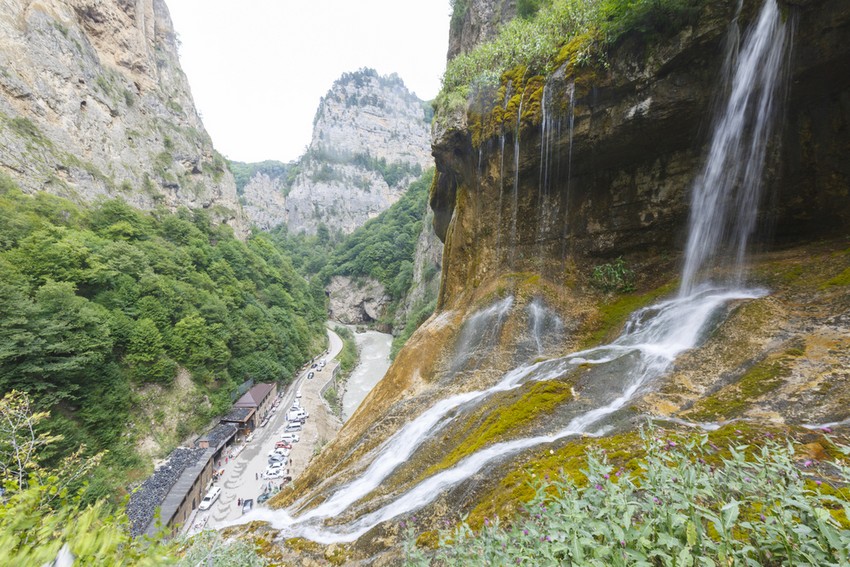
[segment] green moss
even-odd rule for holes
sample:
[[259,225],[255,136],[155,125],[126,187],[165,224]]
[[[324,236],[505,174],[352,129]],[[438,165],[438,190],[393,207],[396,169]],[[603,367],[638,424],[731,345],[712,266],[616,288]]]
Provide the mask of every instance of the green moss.
[[321,547],[318,543],[303,538],[297,537],[295,538],[290,538],[285,540],[286,545],[291,549],[300,553],[304,552],[315,553],[319,551]]
[[726,418],[738,416],[755,400],[776,389],[781,385],[790,372],[784,360],[768,360],[753,366],[734,384],[722,389],[712,396],[699,400],[687,414],[690,419],[699,420],[715,420],[722,417]]
[[440,462],[427,470],[423,476],[428,477],[439,471],[449,468],[467,456],[496,441],[505,438],[507,433],[518,429],[538,419],[540,415],[548,413],[572,398],[571,385],[558,381],[544,381],[533,383],[520,398],[512,404],[494,409],[486,419],[471,433],[465,436],[462,442]]
[[542,477],[555,478],[562,475],[567,475],[580,485],[587,482],[582,470],[586,465],[586,455],[589,448],[603,450],[612,464],[628,469],[637,466],[637,458],[643,456],[642,441],[638,432],[630,432],[601,439],[575,439],[559,449],[544,449],[534,454],[523,466],[508,473],[498,484],[491,493],[479,499],[480,504],[469,513],[467,522],[474,529],[479,529],[483,523],[484,518],[503,517],[517,511],[522,504],[531,500],[536,495],[532,484]]
[[606,302],[599,305],[598,315],[590,331],[581,341],[581,348],[587,348],[599,344],[604,340],[612,336],[621,329],[630,315],[637,310],[650,304],[661,297],[672,292],[677,282],[671,282],[663,286],[642,294],[629,294],[620,296],[613,300],[605,300]]
[[823,283],[820,287],[822,289],[826,289],[831,287],[840,286],[846,286],[850,285],[850,268],[846,268],[839,274]]

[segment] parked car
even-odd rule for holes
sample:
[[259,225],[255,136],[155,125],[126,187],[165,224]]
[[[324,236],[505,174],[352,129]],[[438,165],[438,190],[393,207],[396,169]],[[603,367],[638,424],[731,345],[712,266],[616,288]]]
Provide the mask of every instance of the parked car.
[[255,434],[256,433],[252,432],[246,437],[245,441],[246,443],[250,443],[254,438]]
[[295,395],[296,399],[298,399],[302,397],[302,394],[300,389],[298,390],[297,390]]
[[273,495],[271,492],[265,492],[257,497],[256,501],[259,505],[269,500]]
[[253,499],[245,499],[243,502],[242,509],[242,513],[244,514],[252,510],[254,502]]
[[312,371],[310,371],[307,376],[307,379],[312,379],[314,376],[314,372]]
[[217,486],[213,486],[207,493],[202,500],[199,506],[199,510],[205,510],[209,509],[212,505],[219,497],[221,493],[221,488]]
[[265,474],[265,478],[271,479],[282,478],[286,473],[286,469],[280,468],[273,471],[269,471]]
[[298,421],[305,420],[310,416],[305,410],[293,408],[288,412],[287,417],[287,421]]
[[275,448],[272,452],[272,453],[281,455],[285,457],[288,457],[290,453],[290,449],[280,448]]
[[285,428],[285,432],[288,432],[286,433],[301,431],[302,427],[302,424],[298,422],[289,422]]
[[296,443],[300,441],[300,436],[296,433],[284,433],[281,437],[280,442],[289,443]]
[[275,448],[293,449],[291,443],[283,440],[282,440],[275,443]]
[[268,472],[282,468],[284,466],[284,462],[275,462],[277,463],[270,464],[267,469],[267,473]]

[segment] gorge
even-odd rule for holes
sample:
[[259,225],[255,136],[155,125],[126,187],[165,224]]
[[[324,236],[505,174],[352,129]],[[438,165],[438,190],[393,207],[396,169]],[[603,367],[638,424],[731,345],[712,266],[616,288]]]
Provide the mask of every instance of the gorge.
[[[0,163],[23,191],[0,184],[10,220],[1,222],[0,266],[7,278],[1,331],[23,353],[24,306],[41,315],[50,298],[74,296],[81,323],[103,317],[104,359],[128,391],[146,391],[146,414],[132,414],[130,393],[120,404],[137,424],[156,423],[156,396],[191,399],[195,410],[223,407],[238,378],[275,379],[282,388],[323,351],[317,333],[327,314],[396,334],[391,365],[333,438],[316,447],[306,469],[270,499],[213,535],[149,546],[116,537],[133,561],[157,552],[195,563],[197,546],[246,545],[237,556],[252,564],[677,564],[842,564],[847,561],[850,347],[850,7],[840,0],[453,0],[447,67],[431,124],[432,171],[422,137],[430,115],[397,78],[366,69],[343,76],[321,102],[308,154],[298,163],[233,164],[219,176],[200,157],[198,171],[172,172],[179,186],[165,198],[127,200],[153,213],[141,213],[117,200],[73,207],[38,192],[86,186],[78,167],[64,183],[19,178],[20,153],[0,154]],[[75,394],[99,366],[92,362],[51,410],[68,420],[89,418]],[[78,35],[41,22],[65,14],[58,2],[33,4],[26,13],[62,45]],[[3,391],[26,385],[35,365],[0,352]],[[21,119],[4,117],[0,140],[14,148],[35,148],[21,140]],[[221,192],[189,199],[183,188],[209,174]],[[73,266],[36,251],[87,250]],[[120,112],[160,108],[155,96]],[[184,154],[189,140],[170,138],[168,151]],[[114,197],[118,189],[101,179],[93,191]],[[55,155],[37,166],[63,172]],[[126,169],[131,186],[146,168]],[[49,133],[48,116],[30,122]],[[120,2],[120,18],[139,12]],[[166,404],[162,422],[178,419]],[[53,560],[62,538],[48,544]],[[229,214],[218,198],[236,202]],[[141,355],[155,345],[155,361]]]

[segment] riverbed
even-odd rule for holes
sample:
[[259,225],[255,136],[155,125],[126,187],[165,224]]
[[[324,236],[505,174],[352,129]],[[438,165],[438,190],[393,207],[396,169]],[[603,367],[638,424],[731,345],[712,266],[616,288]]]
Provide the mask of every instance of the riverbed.
[[346,388],[343,398],[343,419],[347,420],[356,410],[365,397],[386,373],[390,365],[389,357],[393,339],[392,335],[375,331],[367,331],[354,334],[360,353],[359,363],[348,379]]

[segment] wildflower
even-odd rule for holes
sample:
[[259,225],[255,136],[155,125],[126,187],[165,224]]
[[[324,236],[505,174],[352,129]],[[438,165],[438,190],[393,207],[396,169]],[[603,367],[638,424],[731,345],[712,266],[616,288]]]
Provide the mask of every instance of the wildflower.
[[485,517],[484,520],[484,524],[485,526],[489,526],[489,519]]
[[748,483],[751,481],[750,477],[744,477],[744,479],[743,480]]
[[832,429],[830,427],[826,426],[821,428],[821,431],[825,433],[832,433]]
[[596,489],[601,491],[603,489],[602,485],[598,484],[596,484],[595,487]]
[[815,482],[817,486],[821,486],[822,485],[822,481],[818,480],[815,481]]
[[655,504],[659,504],[660,503],[660,499],[657,497],[653,497],[653,501]]
[[766,518],[764,514],[760,514],[760,520],[762,521],[766,521]]
[[604,477],[604,479],[608,480],[610,477],[610,475],[609,474],[605,474]]
[[807,468],[812,466],[813,462],[812,460],[806,460],[803,464],[804,467]]
[[405,521],[402,520],[400,523],[401,530],[402,529],[406,529],[407,525]]
[[549,451],[550,455],[554,455],[554,450],[550,449]]
[[621,546],[624,547],[626,546],[626,542],[623,540],[621,540],[620,543]]
[[523,529],[523,535],[528,536],[529,534],[529,530],[527,529]]

